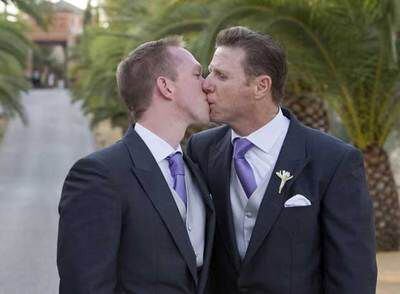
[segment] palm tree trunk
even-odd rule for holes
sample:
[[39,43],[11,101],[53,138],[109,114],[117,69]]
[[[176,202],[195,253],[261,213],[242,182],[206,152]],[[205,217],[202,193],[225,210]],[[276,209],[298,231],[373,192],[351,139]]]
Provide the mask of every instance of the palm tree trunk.
[[370,195],[373,200],[375,215],[377,249],[383,251],[398,250],[400,242],[400,220],[399,197],[396,187],[393,172],[392,172],[387,152],[381,147],[376,144],[368,147],[363,151],[369,190]]
[[324,132],[328,132],[330,128],[330,125],[327,107],[326,106],[323,100],[315,96],[306,94],[298,95],[291,93],[283,100],[283,105],[291,110],[297,118],[300,121],[307,126]]

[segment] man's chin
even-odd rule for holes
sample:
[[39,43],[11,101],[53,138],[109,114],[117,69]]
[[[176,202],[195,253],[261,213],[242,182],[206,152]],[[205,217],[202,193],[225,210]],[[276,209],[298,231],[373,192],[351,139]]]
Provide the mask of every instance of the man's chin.
[[210,121],[211,123],[215,123],[219,124],[223,122],[221,120],[218,116],[210,114]]
[[205,115],[201,117],[197,117],[193,123],[193,124],[200,125],[208,125],[210,122],[210,117]]
[[206,125],[210,123],[210,119],[208,116],[207,118],[203,118],[201,122],[201,124]]

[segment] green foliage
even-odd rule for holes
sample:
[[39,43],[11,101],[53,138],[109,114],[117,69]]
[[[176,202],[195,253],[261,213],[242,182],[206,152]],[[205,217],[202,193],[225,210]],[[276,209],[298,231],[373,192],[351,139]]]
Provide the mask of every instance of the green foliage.
[[363,149],[370,145],[383,146],[400,113],[399,88],[399,70],[397,62],[398,43],[394,33],[398,27],[398,16],[395,12],[395,1],[360,0],[348,1],[344,0],[326,1],[287,1],[249,0],[247,1],[220,1],[215,5],[206,30],[202,33],[200,54],[203,65],[208,63],[213,51],[215,37],[221,29],[234,25],[245,25],[257,30],[268,33],[285,44],[289,62],[289,87],[303,91],[311,91],[326,99],[340,116],[353,143]]
[[22,27],[17,23],[8,22],[6,19],[0,19],[0,103],[2,110],[6,115],[11,116],[17,113],[25,122],[25,118],[22,106],[19,99],[20,92],[28,89],[29,85],[25,80],[23,73],[26,60],[26,55],[30,44],[22,34]]
[[115,75],[117,65],[126,55],[140,44],[146,41],[157,39],[170,34],[184,34],[190,49],[194,49],[195,40],[199,32],[205,29],[207,16],[210,12],[204,4],[210,1],[171,1],[159,0],[153,1],[105,0],[102,7],[107,16],[108,24],[102,27],[97,25],[87,26],[79,44],[74,51],[73,58],[75,65],[70,73],[70,77],[73,81],[73,93],[76,100],[82,100],[84,112],[92,114],[92,124],[109,117],[116,125],[126,128],[129,120],[127,110],[118,96]]
[[[8,116],[19,115],[25,123],[26,119],[20,100],[20,93],[27,90],[30,85],[27,81],[24,75],[24,70],[26,63],[28,51],[33,45],[24,35],[26,29],[20,21],[15,22],[8,20],[8,16],[3,12],[0,16],[0,102],[1,110]],[[46,4],[39,0],[35,1],[13,0],[14,1],[0,0],[7,5],[12,3],[22,11],[32,16],[41,25],[45,26],[45,21],[41,14],[41,10]]]
[[85,111],[94,114],[94,119],[105,116],[113,117],[116,113],[120,118],[125,111],[116,94],[114,73],[118,62],[140,43],[172,34],[184,34],[188,47],[206,68],[213,53],[215,37],[221,29],[235,25],[244,25],[262,32],[269,33],[283,44],[288,54],[289,70],[288,88],[293,93],[311,92],[327,100],[329,104],[339,115],[353,143],[363,149],[370,145],[377,144],[382,147],[400,115],[399,69],[398,58],[399,41],[395,34],[400,30],[399,3],[395,0],[274,0],[160,1],[151,1],[105,0],[103,8],[108,18],[108,27],[88,29],[78,50],[81,66],[77,70],[76,97],[84,100]]
[[127,122],[121,122],[120,117],[122,116],[126,117],[126,111],[118,97],[115,75],[116,68],[121,58],[125,53],[125,45],[118,37],[100,34],[105,30],[98,28],[94,28],[86,31],[81,43],[75,52],[74,57],[80,56],[79,63],[75,63],[75,65],[72,69],[70,75],[74,82],[73,93],[76,101],[81,99],[84,112],[93,114],[93,118],[92,123],[96,123],[106,118],[110,118],[119,125],[124,127]]
[[41,0],[28,0],[30,1],[22,0],[1,0],[5,5],[14,4],[19,10],[32,17],[37,22],[40,27],[46,28],[48,23],[48,18],[46,17],[51,11],[51,6],[47,1]]

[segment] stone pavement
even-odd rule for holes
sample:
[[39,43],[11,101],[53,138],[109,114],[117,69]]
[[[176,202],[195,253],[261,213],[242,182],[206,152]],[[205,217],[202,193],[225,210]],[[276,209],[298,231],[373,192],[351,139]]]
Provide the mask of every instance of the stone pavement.
[[386,252],[377,254],[378,272],[378,281],[377,294],[400,294],[400,251],[395,252]]

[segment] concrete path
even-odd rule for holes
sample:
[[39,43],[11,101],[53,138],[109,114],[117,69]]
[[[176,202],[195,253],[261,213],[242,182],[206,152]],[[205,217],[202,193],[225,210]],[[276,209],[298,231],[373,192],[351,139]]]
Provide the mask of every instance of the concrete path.
[[395,252],[391,252],[379,253],[377,254],[378,272],[378,281],[377,294],[400,294],[400,251]]
[[94,150],[94,142],[89,128],[87,119],[82,115],[78,104],[71,104],[68,91],[60,89],[54,90],[33,90],[23,97],[23,103],[26,109],[29,125],[23,126],[19,119],[15,119],[10,122],[3,141],[0,147],[0,294],[53,294],[58,293],[58,277],[56,265],[56,248],[58,217],[57,206],[59,201],[62,184],[68,170],[77,159]]

